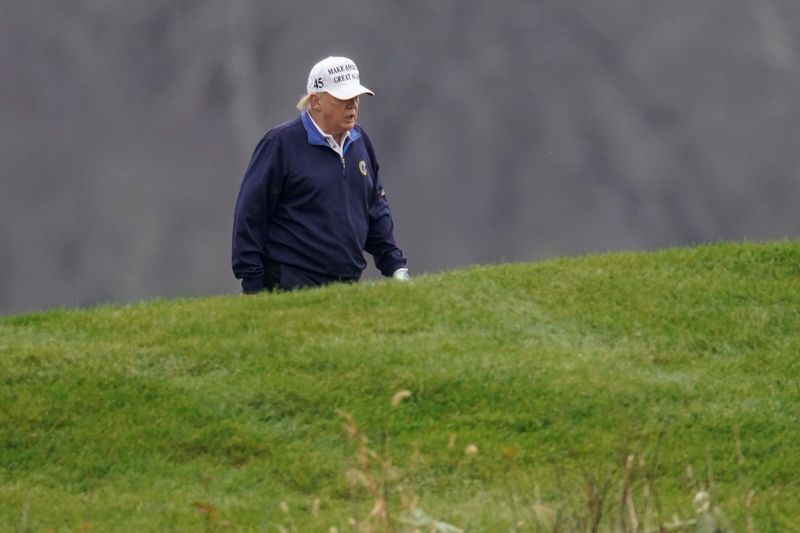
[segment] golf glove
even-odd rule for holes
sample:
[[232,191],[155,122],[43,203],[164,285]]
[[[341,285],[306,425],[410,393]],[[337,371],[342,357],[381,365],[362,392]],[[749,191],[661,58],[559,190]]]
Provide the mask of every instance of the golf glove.
[[404,267],[400,267],[392,275],[393,279],[401,281],[405,281],[410,280],[410,276],[408,272],[408,268]]

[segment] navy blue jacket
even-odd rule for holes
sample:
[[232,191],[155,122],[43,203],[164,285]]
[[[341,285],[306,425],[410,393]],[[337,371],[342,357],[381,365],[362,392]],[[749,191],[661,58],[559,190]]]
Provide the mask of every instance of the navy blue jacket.
[[264,288],[264,262],[276,262],[298,267],[334,278],[358,279],[366,266],[364,250],[374,257],[376,266],[384,276],[391,276],[396,269],[405,266],[406,260],[395,242],[392,217],[378,173],[379,167],[371,141],[363,129],[357,125],[351,130],[343,148],[343,159],[330,147],[304,111],[298,118],[274,128],[265,135],[256,147],[243,179],[235,208],[233,232],[232,265],[235,277],[242,280],[242,288],[248,292]]

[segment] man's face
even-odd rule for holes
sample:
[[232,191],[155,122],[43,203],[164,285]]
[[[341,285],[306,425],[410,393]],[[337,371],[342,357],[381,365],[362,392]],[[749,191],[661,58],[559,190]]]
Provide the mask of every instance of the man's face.
[[348,131],[355,126],[357,118],[359,103],[359,97],[357,96],[348,100],[341,100],[327,93],[321,93],[316,95],[318,103],[318,108],[314,118],[325,133],[332,135],[338,140]]

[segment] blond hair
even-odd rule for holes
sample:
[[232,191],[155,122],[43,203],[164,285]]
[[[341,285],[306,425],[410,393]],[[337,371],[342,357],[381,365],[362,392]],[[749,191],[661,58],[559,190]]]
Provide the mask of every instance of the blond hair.
[[310,94],[305,94],[307,95],[303,95],[297,103],[296,106],[299,110],[303,111],[307,111],[309,109],[310,101],[309,103]]

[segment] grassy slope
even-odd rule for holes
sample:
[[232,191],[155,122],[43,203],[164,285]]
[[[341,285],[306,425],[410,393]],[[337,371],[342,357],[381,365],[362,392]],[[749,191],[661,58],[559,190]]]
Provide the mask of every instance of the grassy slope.
[[[691,495],[683,472],[693,464],[697,480],[713,476],[715,496],[734,523],[745,523],[744,495],[755,488],[755,524],[764,530],[800,522],[800,391],[800,241],[762,244],[724,244],[646,254],[616,254],[468,269],[418,278],[406,285],[382,282],[245,298],[239,296],[148,302],[133,306],[54,311],[0,319],[0,531],[77,530],[203,530],[205,516],[191,503],[208,502],[233,529],[261,531],[278,524],[309,530],[346,529],[347,516],[369,512],[370,499],[350,488],[344,474],[354,463],[354,445],[345,437],[337,410],[349,411],[377,449],[397,464],[403,478],[390,484],[394,509],[402,486],[414,491],[426,512],[471,530],[507,530],[514,520],[527,520],[534,487],[553,508],[590,508],[588,486],[609,483],[606,511],[613,514],[624,456],[637,454],[639,491],[650,478],[662,517],[691,514]],[[393,410],[389,398],[403,388],[414,394]],[[315,497],[322,502],[318,516],[308,510]],[[464,455],[467,444],[477,445],[478,455]],[[737,430],[744,462],[736,454]],[[278,507],[282,500],[289,504],[288,515]]]

